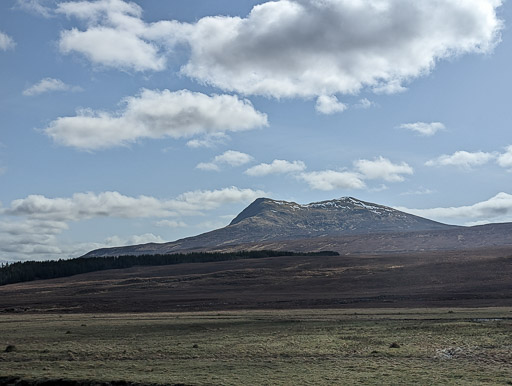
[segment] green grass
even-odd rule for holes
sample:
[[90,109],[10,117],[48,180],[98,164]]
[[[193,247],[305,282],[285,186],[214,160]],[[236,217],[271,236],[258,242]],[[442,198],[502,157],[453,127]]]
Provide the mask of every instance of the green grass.
[[[220,384],[224,385],[257,384],[324,385],[339,384],[388,384],[392,385],[431,384],[490,384],[512,384],[512,308],[465,310],[428,309],[408,310],[315,310],[144,314],[48,315],[5,314],[0,316],[0,375],[20,377],[24,379],[53,379],[60,378],[104,381],[121,380],[150,383]],[[3,352],[8,344],[17,346],[14,352]],[[396,341],[400,348],[389,347]]]

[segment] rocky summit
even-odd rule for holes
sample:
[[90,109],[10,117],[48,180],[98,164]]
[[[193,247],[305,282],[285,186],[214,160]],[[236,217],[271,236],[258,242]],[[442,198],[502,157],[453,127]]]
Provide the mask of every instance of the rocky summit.
[[185,238],[174,242],[159,244],[152,243],[143,245],[101,249],[90,252],[85,256],[105,256],[135,254],[157,254],[206,249],[221,249],[225,247],[253,243],[272,242],[323,237],[330,237],[427,231],[439,231],[452,229],[456,227],[437,222],[402,212],[389,207],[359,200],[351,196],[338,199],[305,204],[261,198],[257,199],[245,209],[226,227],[192,237]]
[[344,197],[340,199],[312,203],[303,205],[292,202],[280,201],[264,198],[257,199],[237,216],[229,226],[240,226],[249,227],[252,231],[257,232],[259,238],[296,238],[351,234],[360,234],[444,229],[451,228],[451,226],[409,214],[384,206],[359,200],[352,197]]

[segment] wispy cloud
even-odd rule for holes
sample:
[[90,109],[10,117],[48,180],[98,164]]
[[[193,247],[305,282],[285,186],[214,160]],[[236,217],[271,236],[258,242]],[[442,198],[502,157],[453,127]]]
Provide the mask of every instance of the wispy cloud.
[[402,207],[397,207],[397,209],[420,216],[436,220],[441,221],[469,224],[473,225],[478,223],[482,224],[491,221],[495,222],[504,221],[512,221],[512,195],[502,192],[487,200],[470,205],[453,207],[443,207],[423,209],[413,209]]
[[191,148],[211,148],[220,145],[224,144],[231,138],[227,134],[223,133],[214,133],[203,136],[202,138],[198,138],[190,140],[185,144]]
[[400,195],[406,196],[409,195],[427,195],[435,193],[435,191],[427,188],[421,187],[418,188],[414,190],[410,190],[402,193]]
[[312,189],[327,191],[338,189],[362,189],[366,187],[366,185],[359,174],[351,172],[328,170],[316,171],[298,174],[298,178],[305,181]]
[[398,128],[410,130],[418,133],[423,136],[432,136],[439,131],[447,129],[444,124],[440,122],[433,122],[429,123],[421,122],[402,124]]
[[48,77],[43,79],[37,83],[29,87],[23,91],[23,95],[28,96],[33,96],[49,92],[58,91],[71,91],[75,92],[79,91],[83,91],[82,87],[69,85],[58,79]]
[[366,98],[361,98],[358,103],[353,106],[354,108],[363,109],[367,109],[371,107],[376,105],[375,103]]
[[155,225],[160,227],[175,228],[183,228],[187,227],[187,224],[186,223],[182,221],[170,220],[160,220],[155,223]]
[[152,233],[148,233],[140,235],[133,235],[127,238],[122,238],[118,236],[112,236],[107,238],[104,243],[108,246],[116,246],[131,245],[135,245],[149,243],[162,243],[166,241],[161,236],[155,235]]
[[16,5],[18,8],[30,13],[42,16],[46,18],[49,18],[53,16],[53,10],[49,7],[43,4],[48,3],[48,0],[16,0]]
[[272,174],[283,174],[300,172],[306,169],[306,164],[302,161],[292,161],[292,162],[284,160],[274,159],[271,164],[263,163],[259,164],[247,169],[244,173],[251,176],[266,176]]
[[496,153],[491,153],[479,151],[475,152],[457,151],[450,155],[442,155],[437,158],[430,160],[425,163],[426,166],[455,166],[460,167],[466,169],[471,169],[472,167],[484,165],[485,164],[496,158]]
[[12,38],[6,34],[0,31],[0,50],[7,51],[5,50],[13,49],[16,45],[16,44]]
[[199,163],[196,168],[209,171],[219,171],[222,164],[223,165],[229,165],[233,167],[241,166],[250,162],[253,160],[253,157],[248,154],[237,151],[232,150],[228,150],[222,154],[214,157],[213,161],[206,163]]

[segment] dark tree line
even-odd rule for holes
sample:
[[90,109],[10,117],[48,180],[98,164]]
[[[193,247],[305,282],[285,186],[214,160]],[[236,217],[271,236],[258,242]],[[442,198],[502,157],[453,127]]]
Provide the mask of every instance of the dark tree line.
[[196,263],[259,258],[291,256],[338,256],[337,252],[328,251],[304,253],[264,250],[262,251],[242,251],[229,253],[213,252],[200,252],[183,254],[110,256],[106,257],[83,257],[64,260],[32,261],[19,262],[3,265],[0,269],[0,285],[10,284],[35,280],[65,277],[83,273],[112,269],[119,269],[137,266],[149,266],[168,265],[184,263]]

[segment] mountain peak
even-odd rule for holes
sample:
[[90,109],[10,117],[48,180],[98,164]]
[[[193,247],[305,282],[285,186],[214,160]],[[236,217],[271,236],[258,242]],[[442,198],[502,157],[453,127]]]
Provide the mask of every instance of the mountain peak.
[[336,199],[310,203],[308,204],[300,204],[293,202],[278,200],[263,197],[257,199],[241,212],[229,225],[235,225],[247,219],[257,217],[265,217],[267,216],[276,217],[273,213],[281,215],[290,215],[295,216],[302,212],[312,213],[316,210],[329,212],[336,211],[343,211],[347,213],[358,210],[369,211],[377,215],[381,215],[393,213],[397,215],[402,213],[391,208],[384,206],[363,201],[353,197],[343,197]]
[[280,203],[285,203],[285,201],[279,201],[264,197],[258,198],[254,201],[241,212],[233,219],[229,225],[234,225],[238,223],[247,218],[259,215],[267,210],[271,207],[279,204]]

